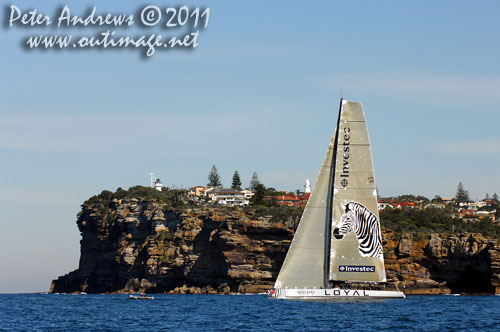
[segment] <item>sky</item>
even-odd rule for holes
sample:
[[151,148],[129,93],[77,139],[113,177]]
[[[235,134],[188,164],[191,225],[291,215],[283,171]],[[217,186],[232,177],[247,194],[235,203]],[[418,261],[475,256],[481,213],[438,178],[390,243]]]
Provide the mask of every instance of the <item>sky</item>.
[[[187,187],[206,184],[211,165],[217,165],[224,185],[230,185],[232,175],[237,169],[245,187],[254,171],[266,186],[284,190],[302,189],[306,178],[314,182],[335,125],[340,97],[363,103],[370,135],[377,186],[382,197],[406,194],[453,197],[460,181],[475,200],[500,191],[498,168],[500,161],[500,3],[496,1],[188,1],[158,1],[138,2],[117,0],[81,1],[12,1],[2,1],[0,106],[0,293],[48,291],[51,280],[78,268],[80,234],[75,223],[81,202],[103,190],[149,184],[148,172],[153,170],[166,186]],[[9,25],[10,5],[15,5],[24,13],[34,9],[55,18],[59,8],[67,4],[74,15],[84,16],[86,9],[96,6],[96,14],[120,13],[136,15],[149,4],[164,7],[184,5],[211,9],[208,26],[200,31],[197,48],[158,50],[149,58],[139,49],[28,50],[20,45],[28,36],[39,34],[89,35],[114,28],[102,27],[63,28]],[[166,29],[161,23],[156,27],[116,27],[117,34],[132,35],[158,33],[168,36],[182,35],[183,28]]]

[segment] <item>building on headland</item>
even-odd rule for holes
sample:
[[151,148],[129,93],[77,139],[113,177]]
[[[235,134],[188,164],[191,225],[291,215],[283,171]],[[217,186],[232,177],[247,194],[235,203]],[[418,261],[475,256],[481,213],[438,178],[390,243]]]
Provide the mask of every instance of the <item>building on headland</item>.
[[458,216],[461,218],[470,217],[474,216],[474,211],[470,209],[463,209],[459,212]]
[[446,204],[453,204],[455,202],[454,198],[442,198],[442,202]]
[[159,178],[157,178],[154,184],[154,188],[159,191],[162,191],[163,185],[163,184]]
[[461,218],[468,221],[480,220],[483,219],[490,220],[494,222],[500,222],[500,219],[496,218],[498,216],[496,207],[498,203],[490,199],[485,199],[478,201],[458,202],[454,199],[444,199],[428,201],[423,200],[411,195],[405,195],[402,197],[380,198],[378,202],[378,208],[379,212],[387,208],[392,209],[404,210],[405,209],[440,209],[448,213],[454,218]]
[[207,198],[212,199],[212,198],[219,189],[222,189],[219,187],[209,187],[203,192],[203,196]]
[[310,196],[310,193],[306,193],[303,195],[296,195],[289,192],[279,192],[278,194],[270,196],[265,196],[265,200],[271,201],[275,201],[276,204],[282,206],[305,207]]
[[485,200],[487,199],[475,202],[473,201],[467,202],[461,202],[456,204],[455,208],[458,212],[458,217],[463,218],[471,217],[475,217],[481,219],[490,219],[494,222],[497,214],[496,213],[497,211],[492,200]]
[[250,199],[253,196],[254,192],[249,190],[238,190],[231,188],[210,188],[205,191],[207,195],[214,203],[218,205],[235,206],[240,206],[249,205]]
[[445,209],[447,206],[447,204],[443,202],[431,202],[429,203],[424,205],[424,209],[431,208]]
[[205,196],[205,191],[211,187],[201,186],[196,186],[191,188],[188,191],[188,196],[194,198],[199,198]]
[[415,208],[419,206],[415,204],[417,203],[411,202],[397,202],[393,204],[393,207],[400,210],[404,208]]
[[294,193],[286,191],[278,191],[264,197],[264,199],[268,201],[272,201],[276,204],[280,206],[303,207],[305,207],[309,198],[311,194],[311,187],[309,179],[307,178],[304,185],[304,191],[301,193],[299,189]]
[[241,190],[241,191],[248,200],[252,199],[251,198],[255,193],[256,192],[246,189],[245,190]]
[[395,208],[390,203],[381,201],[380,199],[378,202],[378,211],[382,211],[386,208],[392,208],[390,209]]

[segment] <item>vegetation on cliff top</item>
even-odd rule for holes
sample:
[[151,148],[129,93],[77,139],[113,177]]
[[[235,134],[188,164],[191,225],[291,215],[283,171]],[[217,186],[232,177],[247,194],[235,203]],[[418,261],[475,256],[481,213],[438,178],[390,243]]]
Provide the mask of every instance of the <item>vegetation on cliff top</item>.
[[397,209],[386,209],[380,212],[381,225],[387,229],[393,230],[400,233],[458,233],[469,232],[480,233],[488,237],[498,238],[500,235],[500,225],[496,225],[489,219],[480,219],[476,221],[465,221],[461,218],[454,218],[448,213],[442,209],[436,208],[417,209],[405,208],[401,210]]
[[245,208],[245,212],[250,212],[254,218],[263,217],[271,217],[271,222],[283,222],[290,221],[294,224],[292,226],[295,228],[300,220],[304,208],[302,207],[281,206],[277,205],[261,205],[259,206],[252,206]]
[[[404,208],[400,210],[388,208],[380,212],[381,227],[400,233],[424,234],[435,233],[452,233],[475,232],[491,238],[500,238],[500,226],[487,219],[479,219],[475,221],[468,221],[461,218],[453,217],[448,211],[437,208],[416,209]],[[155,200],[165,204],[165,210],[179,211],[193,204],[183,200],[184,190],[164,188],[161,192],[149,187],[135,186],[126,190],[119,188],[114,192],[104,190],[98,195],[93,196],[83,203],[83,205],[98,205],[102,209],[111,208],[114,199],[118,200],[131,198]],[[272,222],[280,222],[288,223],[292,227],[296,227],[302,214],[303,207],[278,206],[274,200],[254,199],[266,194],[266,190],[262,189],[262,195],[254,195],[251,205],[243,209],[251,218],[270,217]],[[231,207],[217,207],[223,210],[234,209]]]
[[114,199],[119,200],[127,198],[146,199],[156,200],[166,204],[169,210],[182,209],[185,205],[182,199],[182,196],[185,190],[177,189],[173,189],[165,188],[161,191],[155,190],[157,189],[141,186],[134,186],[126,190],[119,188],[114,192],[104,190],[99,194],[91,197],[82,204],[85,205],[93,205],[98,204],[106,207],[110,206]]

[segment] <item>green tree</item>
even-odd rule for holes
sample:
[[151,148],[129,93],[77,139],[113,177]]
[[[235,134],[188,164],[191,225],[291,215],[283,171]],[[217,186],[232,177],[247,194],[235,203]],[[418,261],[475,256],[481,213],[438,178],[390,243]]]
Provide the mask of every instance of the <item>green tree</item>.
[[232,184],[231,188],[238,190],[241,190],[241,180],[238,171],[235,171],[232,178]]
[[260,183],[257,183],[255,187],[255,193],[252,197],[250,201],[253,205],[259,205],[264,203],[265,193],[266,193],[266,189],[264,185]]
[[113,195],[113,198],[119,199],[123,199],[127,194],[128,192],[120,187],[119,187]]
[[277,190],[275,188],[271,187],[267,188],[266,187],[265,194],[267,196],[273,196],[278,194]]
[[221,187],[222,185],[218,171],[215,165],[213,165],[208,176],[208,179],[209,181],[207,185],[210,187]]
[[267,206],[272,207],[277,207],[278,205],[277,201],[277,197],[275,196],[271,196],[271,199],[266,201],[265,202]]
[[261,184],[261,182],[260,182],[256,172],[255,171],[252,175],[250,182],[250,186],[249,189],[255,191],[257,189],[257,185]]
[[417,202],[424,203],[428,203],[429,201],[430,200],[426,197],[421,195],[417,195],[415,198],[416,203]]
[[432,202],[443,202],[443,201],[440,195],[435,195],[435,196],[432,200]]
[[467,190],[465,190],[462,184],[462,182],[460,182],[457,188],[457,191],[455,197],[456,202],[460,203],[461,202],[466,202],[470,201],[469,194]]
[[495,211],[495,219],[500,219],[500,205],[498,201],[499,200],[493,200],[492,203],[492,209],[496,210]]

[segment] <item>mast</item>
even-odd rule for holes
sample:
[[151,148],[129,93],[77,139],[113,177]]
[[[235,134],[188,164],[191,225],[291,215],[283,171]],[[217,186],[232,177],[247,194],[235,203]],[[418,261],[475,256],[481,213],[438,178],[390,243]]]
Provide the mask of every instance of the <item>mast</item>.
[[330,267],[329,262],[330,264],[331,237],[331,228],[334,192],[334,186],[335,172],[339,130],[343,98],[341,96],[339,107],[338,116],[335,133],[333,152],[332,161],[332,166],[330,172],[328,192],[327,203],[327,210],[325,224],[325,241],[324,270],[324,287],[328,288],[328,284]]

